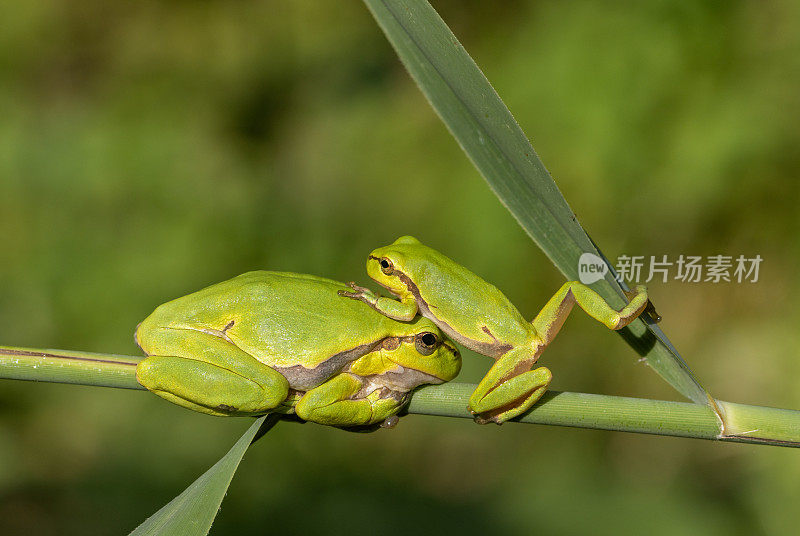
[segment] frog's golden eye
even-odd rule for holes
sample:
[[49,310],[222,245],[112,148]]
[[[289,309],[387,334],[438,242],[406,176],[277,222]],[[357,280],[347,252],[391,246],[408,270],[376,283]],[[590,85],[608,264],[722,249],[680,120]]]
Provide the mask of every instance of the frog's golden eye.
[[393,263],[389,259],[384,257],[379,260],[380,267],[382,272],[386,275],[392,275],[394,270]]
[[439,338],[434,333],[428,332],[423,332],[416,335],[415,340],[415,346],[417,351],[422,355],[426,356],[431,355],[439,344]]

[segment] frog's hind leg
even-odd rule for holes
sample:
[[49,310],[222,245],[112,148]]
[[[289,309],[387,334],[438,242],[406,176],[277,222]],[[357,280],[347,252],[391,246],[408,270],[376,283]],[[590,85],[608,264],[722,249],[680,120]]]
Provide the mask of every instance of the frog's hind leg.
[[631,295],[629,303],[620,311],[613,309],[601,296],[585,285],[575,280],[564,284],[542,309],[532,322],[533,326],[545,346],[551,342],[561,328],[575,303],[593,318],[606,325],[609,329],[618,330],[626,326],[643,312],[649,305],[647,292],[644,286],[637,286]]
[[249,415],[265,413],[281,404],[287,398],[289,386],[286,378],[276,371],[260,362],[230,342],[211,334],[188,329],[162,328],[149,335],[147,340],[141,341],[146,352],[154,353],[139,363],[136,373],[138,381],[149,390],[170,401],[193,410],[213,415]]
[[542,397],[553,376],[549,369],[542,367],[531,370],[537,359],[558,333],[576,303],[591,316],[611,329],[621,329],[642,313],[649,304],[645,287],[636,287],[630,302],[620,312],[611,308],[604,299],[588,287],[578,282],[568,282],[551,298],[532,322],[533,330],[529,342],[509,351],[500,357],[482,380],[470,398],[469,406],[479,423],[495,422],[499,424],[528,410]]

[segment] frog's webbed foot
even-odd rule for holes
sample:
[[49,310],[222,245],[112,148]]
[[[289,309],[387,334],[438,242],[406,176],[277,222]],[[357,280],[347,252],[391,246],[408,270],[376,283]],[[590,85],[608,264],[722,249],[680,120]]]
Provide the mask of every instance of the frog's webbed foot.
[[659,323],[662,319],[661,315],[658,314],[652,301],[648,301],[648,304],[642,314],[646,315],[655,323]]
[[368,304],[369,305],[374,305],[379,297],[369,289],[358,285],[354,282],[349,282],[348,286],[353,289],[353,291],[339,290],[338,295],[340,296],[358,300]]
[[[648,297],[647,303],[641,313],[641,315],[645,315],[652,320],[652,322],[656,323],[660,322],[662,318],[657,312],[655,306],[652,301]],[[639,287],[637,287],[632,291],[623,291],[629,301],[632,301],[638,294]]]
[[656,313],[655,308],[650,300],[645,286],[641,285],[637,285],[632,291],[623,291],[630,302],[618,313],[619,317],[615,326],[610,326],[616,330],[620,330],[642,314],[647,313],[652,320],[656,322],[660,321],[661,317]]

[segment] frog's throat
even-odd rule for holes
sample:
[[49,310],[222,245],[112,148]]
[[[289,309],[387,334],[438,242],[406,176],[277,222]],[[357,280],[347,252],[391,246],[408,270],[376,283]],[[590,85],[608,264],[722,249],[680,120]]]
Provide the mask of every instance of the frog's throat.
[[398,365],[398,368],[387,371],[379,375],[378,379],[388,386],[393,387],[397,390],[408,392],[422,385],[429,384],[434,385],[444,383],[444,380],[430,374],[411,368]]
[[429,374],[415,369],[397,365],[397,368],[378,374],[363,377],[366,385],[361,390],[365,392],[364,396],[377,389],[382,389],[381,394],[381,398],[392,396],[396,398],[409,392],[422,385],[431,384],[440,384],[446,381]]
[[421,315],[431,320],[450,338],[456,342],[481,354],[497,359],[513,348],[509,343],[503,343],[497,340],[488,327],[484,326],[483,331],[487,333],[493,340],[493,342],[487,342],[475,340],[464,335],[457,331],[445,321],[438,317],[433,310],[438,308],[434,305],[430,304],[422,297],[418,287],[406,274],[399,272],[398,277],[415,299],[416,303]]

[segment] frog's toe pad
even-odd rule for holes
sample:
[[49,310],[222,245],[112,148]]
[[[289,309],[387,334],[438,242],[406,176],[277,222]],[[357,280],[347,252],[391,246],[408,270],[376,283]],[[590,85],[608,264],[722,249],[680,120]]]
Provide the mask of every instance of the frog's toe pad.
[[381,429],[382,428],[393,428],[397,425],[399,421],[399,417],[396,415],[392,415],[388,417],[380,424]]
[[499,425],[503,424],[504,421],[498,418],[498,416],[493,416],[485,417],[481,415],[476,413],[477,414],[473,414],[473,419],[476,424],[483,425],[493,423]]
[[654,305],[649,299],[645,308],[642,313],[642,315],[646,315],[655,323],[659,323],[662,319],[661,315],[657,312]]

